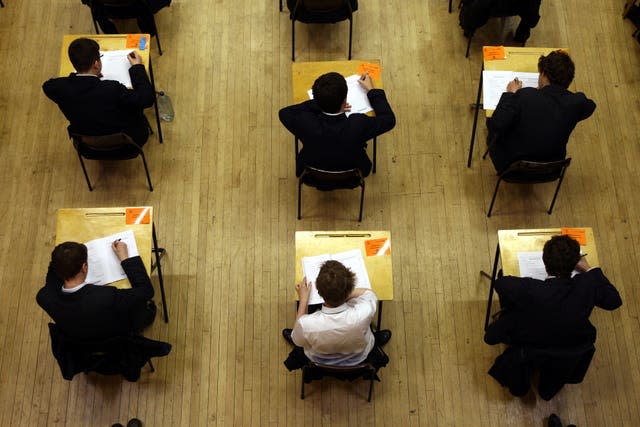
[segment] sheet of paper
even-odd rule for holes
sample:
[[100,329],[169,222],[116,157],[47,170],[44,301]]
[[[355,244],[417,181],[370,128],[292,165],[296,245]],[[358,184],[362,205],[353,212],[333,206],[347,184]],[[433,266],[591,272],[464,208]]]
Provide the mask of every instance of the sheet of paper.
[[371,285],[362,254],[361,250],[355,249],[348,251],[337,253],[331,255],[327,254],[302,258],[302,264],[303,272],[308,281],[311,281],[312,287],[309,304],[319,304],[324,302],[323,298],[318,294],[315,282],[321,267],[324,262],[330,260],[335,260],[340,262],[352,271],[356,276],[355,288],[366,288],[371,289]]
[[128,88],[132,88],[132,85],[129,73],[129,69],[131,65],[126,56],[133,50],[129,49],[127,50],[117,50],[101,52],[102,56],[101,58],[102,66],[102,80],[113,80],[118,81]]
[[[520,272],[520,277],[527,277],[544,280],[548,277],[542,257],[543,251],[535,251],[533,252],[517,252]],[[573,277],[580,272],[574,270],[570,276]]]
[[[347,101],[351,106],[351,112],[344,113],[348,116],[354,113],[365,113],[373,110],[365,91],[358,82],[361,76],[353,75],[346,78],[348,90],[347,97]],[[307,91],[309,99],[313,99],[312,88]]]
[[123,279],[127,277],[120,263],[111,246],[115,240],[120,239],[127,244],[129,256],[131,257],[139,255],[135,238],[132,230],[128,230],[90,241],[86,243],[88,251],[88,273],[86,282],[96,285],[105,285]]
[[522,81],[523,87],[538,87],[538,73],[533,73],[506,71],[497,71],[485,70],[483,73],[483,108],[486,110],[495,110],[501,96],[506,90],[508,83],[517,77]]

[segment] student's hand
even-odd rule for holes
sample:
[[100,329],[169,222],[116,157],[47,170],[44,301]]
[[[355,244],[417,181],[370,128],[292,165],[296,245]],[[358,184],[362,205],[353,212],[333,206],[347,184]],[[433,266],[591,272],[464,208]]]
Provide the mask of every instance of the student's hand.
[[373,83],[370,76],[365,72],[358,81],[361,87],[367,92],[372,89],[373,89]]
[[114,252],[121,262],[122,261],[126,259],[129,258],[128,249],[127,244],[119,239],[112,243],[112,248]]
[[510,81],[507,86],[507,91],[513,93],[517,92],[518,90],[522,88],[522,83],[517,77],[513,79],[515,80]]
[[580,272],[585,272],[589,270],[590,266],[586,260],[586,255],[582,255],[578,263],[576,264],[575,269],[576,270]]
[[345,101],[345,103],[343,105],[341,112],[350,112],[352,107],[350,104]]
[[131,64],[132,65],[143,64],[142,59],[140,55],[137,51],[133,50],[128,56],[127,54],[127,58]]
[[311,286],[311,282],[307,281],[306,277],[305,275],[302,282],[295,284],[295,288],[298,294],[301,305],[304,300],[305,302],[305,306],[307,301],[308,302],[310,295],[312,287]]

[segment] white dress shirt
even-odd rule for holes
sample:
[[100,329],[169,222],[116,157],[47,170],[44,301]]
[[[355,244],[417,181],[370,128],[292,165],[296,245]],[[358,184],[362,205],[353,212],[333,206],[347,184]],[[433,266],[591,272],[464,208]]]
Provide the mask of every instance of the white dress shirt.
[[370,327],[371,322],[376,310],[377,297],[373,291],[368,290],[360,296],[349,300],[338,307],[332,308],[323,305],[321,309],[311,314],[304,315],[297,320],[293,329],[292,338],[295,344],[304,348],[305,355],[314,362],[346,366],[359,364],[365,359],[374,346],[375,339]]

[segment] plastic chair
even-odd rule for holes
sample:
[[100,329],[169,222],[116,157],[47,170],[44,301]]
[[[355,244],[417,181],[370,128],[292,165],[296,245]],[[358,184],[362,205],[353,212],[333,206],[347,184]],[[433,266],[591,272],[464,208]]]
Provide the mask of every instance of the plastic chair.
[[361,222],[362,218],[365,184],[364,177],[359,169],[352,169],[341,171],[328,171],[306,166],[299,178],[298,183],[298,219],[301,219],[301,211],[302,189],[303,184],[313,187],[321,191],[330,191],[338,189],[354,189],[361,186],[361,195],[358,221]]
[[551,182],[559,180],[547,214],[551,214],[561,185],[566,171],[571,162],[571,158],[567,158],[563,160],[548,162],[537,162],[522,160],[517,161],[513,163],[499,175],[488,212],[487,216],[490,217],[497,194],[499,186],[502,181],[513,183],[531,184]]
[[143,33],[149,33],[152,37],[155,36],[158,47],[159,55],[163,55],[159,36],[154,16],[162,8],[170,5],[171,0],[160,0],[153,4],[146,0],[85,0],[84,2],[90,6],[95,29],[98,34],[98,24],[104,33],[109,34],[118,33],[114,24],[110,22],[110,19],[136,19],[140,28]]
[[140,156],[142,159],[150,191],[154,191],[151,181],[145,156],[141,147],[134,143],[132,139],[127,135],[122,133],[100,136],[89,136],[70,133],[74,147],[76,150],[90,191],[94,190],[93,189],[87,173],[83,158],[91,160],[128,160]]
[[357,10],[357,0],[288,0],[287,4],[290,11],[290,18],[292,22],[292,61],[295,61],[295,21],[299,21],[307,24],[314,23],[334,23],[346,20],[349,20],[349,42],[348,59],[351,60],[352,44],[352,26],[353,12]]
[[305,394],[305,379],[308,384],[313,380],[321,378],[324,376],[331,376],[335,378],[346,380],[349,379],[351,380],[362,377],[364,379],[369,381],[369,388],[367,401],[371,402],[372,397],[374,380],[377,379],[376,370],[374,366],[370,363],[363,363],[352,366],[338,366],[322,364],[310,361],[301,369],[302,373],[301,390],[300,398],[304,400]]

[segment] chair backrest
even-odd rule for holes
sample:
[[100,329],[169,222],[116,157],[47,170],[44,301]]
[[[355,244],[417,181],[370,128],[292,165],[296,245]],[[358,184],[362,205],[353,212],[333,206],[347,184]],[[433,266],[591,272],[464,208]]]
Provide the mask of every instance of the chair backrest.
[[572,158],[567,158],[563,160],[548,162],[537,162],[524,160],[520,160],[513,163],[505,170],[500,174],[500,178],[506,182],[521,183],[541,183],[554,181],[558,179],[563,175],[565,170],[570,164]]
[[353,12],[357,10],[357,0],[288,0],[287,5],[291,12],[291,16],[293,19],[308,23],[331,23],[341,21],[347,19],[351,19]]
[[338,10],[342,8],[349,8],[349,4],[348,0],[300,0],[302,6],[309,11],[316,12],[329,12]]
[[359,169],[352,169],[341,171],[329,171],[306,166],[299,178],[301,183],[317,188],[319,190],[328,191],[336,189],[351,189],[364,185],[364,177]]
[[138,156],[142,149],[126,134],[121,132],[113,134],[98,136],[92,136],[70,133],[75,149],[84,157],[90,159],[129,159]]

